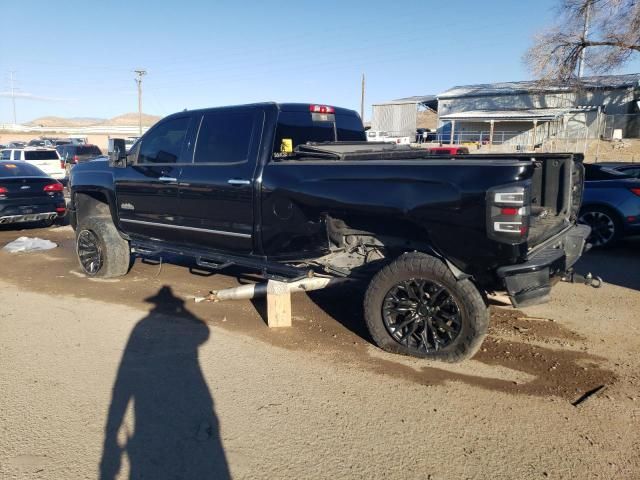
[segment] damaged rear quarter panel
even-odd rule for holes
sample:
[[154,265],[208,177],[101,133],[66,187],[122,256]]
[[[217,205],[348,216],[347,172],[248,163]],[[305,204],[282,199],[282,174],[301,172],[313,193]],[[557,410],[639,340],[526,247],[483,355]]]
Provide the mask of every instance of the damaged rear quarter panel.
[[465,272],[496,261],[496,255],[513,255],[513,246],[505,253],[504,248],[486,237],[485,200],[486,191],[492,186],[522,179],[526,167],[520,163],[432,160],[428,161],[340,161],[297,161],[270,163],[264,169],[261,195],[262,245],[266,256],[310,257],[329,248],[325,222],[327,216],[342,220],[351,228],[416,241],[428,242]]

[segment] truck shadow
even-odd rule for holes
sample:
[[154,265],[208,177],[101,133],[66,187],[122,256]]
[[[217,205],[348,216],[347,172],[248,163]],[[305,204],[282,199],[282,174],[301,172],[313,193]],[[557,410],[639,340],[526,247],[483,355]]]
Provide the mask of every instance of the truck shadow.
[[228,479],[230,475],[219,432],[219,426],[212,397],[199,364],[198,348],[209,339],[210,331],[206,323],[187,310],[183,301],[175,296],[169,286],[163,286],[155,295],[145,299],[155,307],[138,322],[132,331],[122,357],[112,391],[112,397],[105,428],[104,446],[99,470],[101,480],[121,478],[121,468],[125,454],[129,465],[129,478],[169,479],[178,478],[205,478]]
[[[604,367],[606,359],[586,352],[581,348],[588,344],[587,339],[555,322],[526,317],[525,313],[512,309],[492,308],[489,331],[480,351],[472,359],[490,367],[496,367],[496,377],[475,374],[476,369],[470,362],[451,367],[446,364],[411,358],[405,359],[396,355],[373,350],[373,343],[366,329],[362,312],[362,300],[364,293],[356,287],[350,291],[324,290],[308,293],[309,298],[319,307],[348,330],[368,343],[361,349],[354,347],[345,357],[356,359],[369,370],[381,374],[396,376],[423,385],[441,385],[448,382],[459,382],[480,388],[514,394],[538,396],[554,396],[574,400],[585,392],[602,385],[611,385],[617,381],[616,373]],[[523,374],[526,380],[518,381],[504,378],[498,373],[506,369],[516,375]],[[336,355],[336,349],[327,344],[324,348]],[[326,341],[335,344],[337,340],[329,336]]]
[[581,274],[585,274],[590,272],[595,276],[600,276],[607,283],[640,291],[640,241],[640,237],[632,237],[622,240],[619,245],[606,249],[593,249],[583,255],[575,267],[576,271]]

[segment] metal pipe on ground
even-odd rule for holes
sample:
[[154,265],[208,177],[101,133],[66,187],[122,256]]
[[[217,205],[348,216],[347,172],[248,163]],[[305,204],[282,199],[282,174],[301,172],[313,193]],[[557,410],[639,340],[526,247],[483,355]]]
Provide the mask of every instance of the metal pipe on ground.
[[206,297],[194,297],[195,302],[210,301],[216,302],[227,300],[237,300],[258,298],[268,295],[283,295],[288,293],[303,292],[317,290],[345,283],[351,281],[350,279],[342,278],[311,277],[288,283],[271,280],[263,283],[251,284],[215,291],[211,291]]

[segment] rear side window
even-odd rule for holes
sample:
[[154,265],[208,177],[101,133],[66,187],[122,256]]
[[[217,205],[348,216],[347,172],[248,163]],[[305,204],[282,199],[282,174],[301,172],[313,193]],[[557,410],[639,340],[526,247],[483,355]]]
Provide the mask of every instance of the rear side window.
[[3,150],[2,152],[1,159],[4,160],[10,160],[11,155],[11,151],[9,150]]
[[26,163],[18,163],[9,162],[5,163],[0,163],[0,178],[7,177],[37,176],[47,176],[43,171],[33,165]]
[[26,161],[33,160],[55,160],[59,159],[57,151],[53,150],[38,150],[34,151],[24,151],[24,157]]
[[194,159],[194,163],[234,163],[243,162],[248,159],[256,112],[252,110],[245,111],[213,112],[204,114],[198,134]]
[[180,155],[189,126],[191,118],[187,116],[168,120],[156,125],[145,137],[141,144],[138,160],[141,163],[175,163],[179,161]]

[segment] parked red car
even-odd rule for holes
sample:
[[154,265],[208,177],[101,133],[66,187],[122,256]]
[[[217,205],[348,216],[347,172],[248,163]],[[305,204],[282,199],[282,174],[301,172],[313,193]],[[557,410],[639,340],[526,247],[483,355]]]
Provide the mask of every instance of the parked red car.
[[470,153],[467,147],[460,146],[454,145],[445,146],[429,147],[427,149],[429,153],[436,155],[465,155]]

